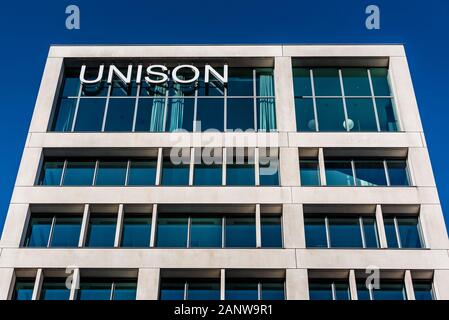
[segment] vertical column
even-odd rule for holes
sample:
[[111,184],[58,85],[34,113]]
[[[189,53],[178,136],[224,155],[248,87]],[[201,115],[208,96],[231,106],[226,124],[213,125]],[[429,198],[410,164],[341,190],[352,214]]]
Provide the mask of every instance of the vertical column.
[[386,248],[388,247],[387,242],[385,230],[383,217],[381,205],[376,205],[376,215],[375,213],[376,219],[376,223],[378,234],[380,246],[380,248]]
[[15,282],[15,277],[14,268],[0,268],[0,300],[9,300],[13,291],[14,286]]
[[255,185],[258,186],[260,185],[260,170],[259,153],[259,148],[254,148],[254,157],[255,175]]
[[434,289],[435,299],[440,300],[449,300],[449,270],[435,270],[434,272],[433,285]]
[[77,290],[79,289],[80,285],[80,272],[79,268],[77,268],[73,270],[73,272],[72,281],[70,291],[70,296],[69,300],[75,300],[77,296]]
[[226,272],[225,269],[221,269],[220,272],[220,300],[225,300],[225,293],[226,281],[225,276]]
[[153,204],[152,215],[151,229],[150,240],[150,247],[154,247],[155,246],[156,236],[157,216],[157,204]]
[[117,220],[115,236],[114,247],[117,248],[119,247],[121,242],[121,238],[124,214],[124,208],[123,204],[120,204],[118,210]]
[[136,300],[157,300],[159,296],[159,290],[160,270],[156,268],[151,269],[139,269],[137,287]]
[[162,148],[158,148],[157,166],[156,171],[156,185],[160,185],[161,183],[162,177],[162,173],[163,155],[163,150]]
[[222,162],[222,185],[225,186],[226,184],[226,173],[227,155],[227,148],[223,148]]
[[405,272],[404,281],[406,293],[407,300],[415,300],[415,298],[413,284],[412,278],[410,270],[406,270]]
[[256,219],[256,248],[260,248],[262,247],[261,236],[261,219],[260,204],[256,204],[255,221]]
[[286,269],[286,296],[287,300],[309,300],[308,274],[306,269]]
[[80,236],[78,247],[84,247],[87,236],[87,235],[89,220],[90,213],[89,204],[85,204],[84,206],[84,210],[81,227]]
[[304,248],[306,247],[305,243],[304,224],[303,206],[300,204],[284,204],[282,210],[282,222],[283,240],[283,244],[284,248]]
[[28,204],[10,204],[6,218],[3,233],[1,239],[0,246],[4,248],[18,248],[22,244],[25,237],[27,224],[29,219],[30,213]]
[[290,57],[275,57],[274,74],[275,82],[276,113],[278,132],[295,132],[296,128],[294,99],[293,86],[293,81],[292,62]]
[[280,154],[279,153],[280,186],[300,186],[299,169],[299,153],[297,148],[282,148],[282,146],[279,150]]
[[41,290],[43,281],[43,269],[41,268],[37,269],[37,271],[34,286],[32,296],[32,300],[39,300]]
[[[189,184],[191,187],[194,183],[194,173],[195,155],[195,148],[191,148],[190,150],[190,154],[189,171]],[[201,149],[198,149],[200,156],[201,158]]]
[[354,270],[350,270],[349,275],[349,284],[351,300],[358,300],[357,289],[357,285],[356,281],[355,272]]
[[319,148],[318,151],[318,158],[319,166],[320,180],[321,186],[325,186],[327,185],[325,167],[325,163],[324,152],[323,148]]

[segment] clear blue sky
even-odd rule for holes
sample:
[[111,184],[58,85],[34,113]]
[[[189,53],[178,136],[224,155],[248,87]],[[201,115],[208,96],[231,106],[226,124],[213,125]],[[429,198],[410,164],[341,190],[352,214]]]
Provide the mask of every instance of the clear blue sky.
[[[143,0],[59,1],[2,1],[0,5],[0,60],[2,64],[0,82],[1,107],[0,126],[1,151],[0,200],[0,231],[7,211],[11,195],[48,50],[50,44],[201,44],[216,43],[220,44],[241,43],[261,44],[266,43],[403,43],[406,47],[424,128],[442,203],[449,222],[449,182],[448,158],[449,82],[449,0],[408,1],[402,0],[339,0],[297,0],[293,1],[275,0],[267,1],[261,0],[189,1],[185,0],[157,1]],[[371,4],[379,5],[381,12],[381,30],[370,31],[365,28],[365,8]],[[81,13],[81,29],[68,31],[65,27],[65,7],[71,4],[79,5]]]

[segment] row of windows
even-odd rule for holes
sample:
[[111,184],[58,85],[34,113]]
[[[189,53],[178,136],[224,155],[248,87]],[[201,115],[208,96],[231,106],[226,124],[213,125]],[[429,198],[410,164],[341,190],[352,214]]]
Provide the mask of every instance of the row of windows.
[[[164,248],[256,248],[256,223],[254,215],[212,215],[200,214],[194,215],[160,214],[157,219],[155,242],[155,247]],[[24,244],[25,247],[70,247],[75,248],[79,246],[110,248],[114,247],[116,238],[117,215],[92,213],[89,218],[86,240],[84,244],[80,244],[80,237],[82,221],[82,215],[55,214],[51,215],[36,214],[31,217],[27,234]],[[131,213],[125,213],[120,234],[120,247],[127,248],[148,248],[150,244],[152,218],[151,214]],[[261,246],[280,248],[282,244],[281,217],[274,215],[261,215]]]

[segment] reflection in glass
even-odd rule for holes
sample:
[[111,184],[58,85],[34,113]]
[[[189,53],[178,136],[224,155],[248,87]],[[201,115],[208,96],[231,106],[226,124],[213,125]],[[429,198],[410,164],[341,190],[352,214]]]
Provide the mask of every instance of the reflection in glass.
[[66,162],[67,164],[63,180],[63,185],[70,186],[91,186],[93,183],[94,174],[95,170],[95,166],[96,162],[94,161],[81,161],[71,160]]
[[191,217],[190,242],[190,247],[205,248],[222,248],[222,218],[213,218]]
[[226,220],[225,239],[226,247],[256,247],[256,238],[255,217],[245,216],[227,216]]
[[106,99],[92,99],[84,98],[80,99],[74,131],[77,132],[101,132],[103,123],[103,119],[105,108],[106,103]]
[[135,106],[135,98],[123,98],[117,99],[111,98],[109,100],[105,128],[105,132],[131,132],[133,127],[133,123]]
[[112,161],[99,161],[96,179],[95,181],[95,185],[112,186],[123,186],[125,185],[127,166],[127,161]]
[[59,186],[61,182],[61,178],[64,165],[64,161],[62,160],[60,161],[45,161],[44,165],[43,166],[41,176],[39,180],[39,185]]
[[142,248],[149,247],[151,228],[151,216],[143,214],[125,214],[123,221],[123,226],[121,238],[121,247],[133,247]]
[[354,163],[356,174],[356,182],[357,186],[386,186],[387,184],[384,165],[382,160],[372,160],[360,161],[356,160]]
[[156,247],[176,247],[183,248],[187,247],[187,241],[188,217],[171,217],[159,217],[157,224]]
[[[316,99],[317,114],[319,126],[319,131],[338,132],[343,131],[347,131],[345,122],[345,118],[342,99]],[[351,127],[351,124],[348,126]]]
[[114,247],[115,234],[116,228],[117,218],[116,216],[101,214],[91,214],[89,221],[89,223],[86,242],[85,247],[102,247],[104,248],[109,247]]
[[349,160],[325,160],[326,181],[328,186],[354,186],[354,180],[351,161]]

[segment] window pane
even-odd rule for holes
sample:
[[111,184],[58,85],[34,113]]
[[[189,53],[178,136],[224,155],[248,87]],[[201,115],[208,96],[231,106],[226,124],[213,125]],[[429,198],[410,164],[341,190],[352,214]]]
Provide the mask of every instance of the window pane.
[[256,238],[255,221],[255,217],[234,217],[230,216],[226,218],[226,231],[225,235],[226,241],[226,247],[256,247]]
[[218,186],[222,185],[222,164],[207,164],[201,163],[203,164],[196,164],[194,168],[194,185],[201,186]]
[[264,161],[268,163],[259,163],[259,182],[261,186],[279,186],[279,159],[269,158],[268,158]]
[[284,288],[284,283],[282,282],[277,281],[273,280],[273,281],[268,282],[263,282],[261,285],[261,299],[264,300],[283,300],[285,299]]
[[29,229],[27,237],[25,244],[26,247],[47,247],[49,238],[52,221],[52,216],[46,217],[32,217],[30,221]]
[[388,78],[388,72],[389,72],[387,68],[372,68],[370,69],[373,86],[375,96],[389,96],[391,95]]
[[116,216],[111,216],[100,214],[102,215],[91,215],[89,220],[88,235],[87,233],[86,247],[113,247],[114,245],[116,226],[117,219]]
[[382,160],[377,161],[371,160],[373,161],[356,161],[354,162],[356,173],[356,180],[357,186],[386,186],[387,182],[385,172],[384,164]]
[[92,186],[96,161],[68,161],[63,180],[63,185],[74,186]]
[[210,129],[214,129],[222,132],[224,125],[224,100],[221,98],[197,98],[197,105],[196,132],[205,131]]
[[[111,97],[117,96],[136,96],[137,94],[137,85],[135,80],[136,76],[134,73],[131,78],[133,79],[130,84],[126,84],[122,81],[118,79],[116,79],[112,80]],[[127,69],[122,69],[124,70],[120,70],[125,76],[126,78],[127,74]]]
[[143,97],[149,97],[147,96],[154,97],[166,96],[167,86],[168,82],[163,84],[149,84],[145,81],[142,81],[141,84],[140,96]]
[[391,248],[399,248],[396,232],[395,226],[393,218],[384,218],[384,223],[387,241],[388,247]]
[[392,186],[409,186],[410,184],[409,178],[407,170],[407,162],[402,160],[397,160],[399,161],[387,161],[387,165],[389,178],[391,187]]
[[200,281],[196,280],[197,281],[189,281],[188,283],[187,300],[220,300],[220,286],[219,281],[215,281],[211,280]]
[[80,82],[79,75],[80,69],[76,68],[76,69],[69,68],[65,70],[64,75],[64,81],[62,87],[61,96],[63,97],[74,96],[78,96],[79,92]]
[[42,171],[41,176],[39,181],[39,185],[46,185],[59,186],[61,181],[61,177],[64,165],[64,161],[45,161]]
[[341,89],[338,69],[330,68],[318,68],[313,70],[314,81],[315,93],[316,96],[341,96]]
[[173,279],[162,279],[161,282],[160,292],[160,296],[159,299],[162,300],[184,300],[185,282],[181,280]]
[[342,99],[316,99],[318,123],[319,131],[337,132],[342,131],[346,131],[345,118]]
[[357,283],[357,294],[358,300],[371,300],[371,299],[368,288],[367,287],[365,283],[365,282],[361,283]]
[[131,160],[130,166],[127,185],[132,186],[144,186],[155,185],[157,161],[155,160],[150,161],[140,160]]
[[227,96],[253,96],[253,69],[249,68],[229,68],[229,76],[227,88]]
[[245,131],[249,129],[255,130],[254,121],[254,100],[251,98],[228,98],[227,101],[227,130],[238,130]]
[[348,115],[348,123],[350,131],[363,132],[373,132],[377,131],[377,127],[373,103],[373,99],[346,99],[346,103]]
[[354,182],[351,161],[349,160],[326,160],[325,163],[326,177],[326,181],[328,186],[353,186]]
[[164,159],[163,163],[162,176],[162,185],[169,186],[180,186],[189,184],[189,165],[181,164],[174,164],[168,159]]
[[[224,96],[225,87],[224,86],[214,75],[210,73],[209,76],[209,83],[205,83],[204,75],[201,71],[199,83],[197,84],[198,88],[198,96]],[[220,75],[224,75],[223,68],[221,67],[214,67],[214,68]]]
[[276,125],[276,119],[275,100],[271,98],[257,98],[256,101],[258,120],[257,127],[259,132],[271,132],[276,131],[277,126]]
[[125,184],[127,165],[127,161],[99,161],[99,163],[95,185],[116,186],[124,186]]
[[113,300],[136,300],[136,294],[137,284],[138,283],[134,282],[122,281],[124,282],[115,282],[114,285],[114,289]]
[[169,100],[168,109],[167,120],[166,131],[171,132],[182,130],[182,129],[191,132],[193,131],[194,111],[194,99],[185,98],[173,98]]
[[70,132],[72,128],[72,124],[75,111],[76,107],[77,99],[73,98],[62,98],[59,102],[59,104],[56,110],[56,114],[55,114],[51,131],[60,132]]
[[80,216],[57,216],[55,222],[52,238],[50,246],[53,247],[69,247],[73,248],[78,247],[79,240],[80,236],[82,217]]
[[34,279],[16,279],[16,281],[13,294],[12,296],[12,300],[31,300],[34,286]]
[[78,300],[110,300],[111,298],[112,282],[105,281],[105,282],[80,282],[80,288],[78,291]]
[[306,96],[312,96],[311,82],[310,77],[310,70],[305,68],[293,68],[294,93],[295,97]]
[[108,105],[106,122],[105,127],[105,131],[110,132],[130,132],[132,131],[134,115],[135,105],[135,98],[111,98]]
[[332,284],[330,283],[323,283],[317,282],[315,283],[309,283],[309,296],[310,300],[333,300],[332,288]]
[[418,224],[418,218],[397,218],[399,232],[400,236],[401,246],[403,248],[422,248]]
[[230,280],[226,282],[225,296],[225,300],[258,300],[258,282],[248,282],[241,279],[239,282]]
[[226,167],[227,172],[226,173],[226,185],[231,186],[255,186],[255,171],[254,164],[244,163],[246,164],[227,164]]
[[81,132],[101,132],[102,128],[103,118],[105,109],[106,99],[92,99],[86,98],[84,99],[80,99],[77,116],[76,122],[75,126],[74,131]]
[[317,160],[301,160],[300,163],[300,172],[301,186],[320,186],[319,164]]
[[279,216],[261,216],[261,241],[262,247],[266,247],[281,248],[282,246],[282,238],[281,217]]
[[406,300],[404,289],[404,285],[400,283],[382,283],[382,279],[380,285],[380,289],[374,289],[373,292],[373,296],[374,300]]
[[336,283],[334,284],[335,288],[335,300],[350,300],[350,298],[349,285],[346,283]]
[[187,237],[188,217],[158,217],[156,247],[187,247]]
[[[81,96],[86,97],[103,97],[107,96],[109,88],[109,85],[107,84],[105,78],[98,83],[94,84],[87,84],[82,86]],[[86,75],[85,79],[92,79],[97,77],[98,73],[94,72],[93,71],[92,75]],[[89,72],[86,73],[89,74]]]
[[305,230],[306,244],[307,248],[315,248],[313,247],[322,248],[328,248],[327,242],[325,218],[305,218]]
[[162,132],[164,128],[165,101],[164,98],[140,98],[138,104],[136,119],[135,132]]
[[40,295],[40,300],[69,300],[70,294],[70,289],[66,285],[66,279],[48,279],[44,278]]
[[309,99],[297,98],[295,101],[295,106],[296,118],[297,130],[303,132],[316,131],[316,123],[315,116],[314,112],[313,99]]
[[371,96],[371,92],[368,75],[367,69],[361,68],[342,68],[342,74],[345,93],[346,96]]
[[123,225],[121,241],[121,247],[137,247],[142,248],[149,247],[151,228],[151,215],[135,214],[125,214]]
[[373,218],[368,218],[364,217],[363,220],[364,235],[365,239],[365,244],[367,248],[378,248],[379,244],[377,232],[376,220]]
[[413,287],[416,301],[417,300],[434,300],[433,290],[431,282],[415,282],[414,280]]
[[191,222],[190,247],[209,248],[222,248],[222,218],[210,218],[192,217]]
[[335,248],[363,248],[360,226],[358,218],[329,218],[330,247]]
[[381,131],[394,132],[398,131],[399,126],[398,123],[394,108],[392,99],[376,99],[376,104],[379,121]]

